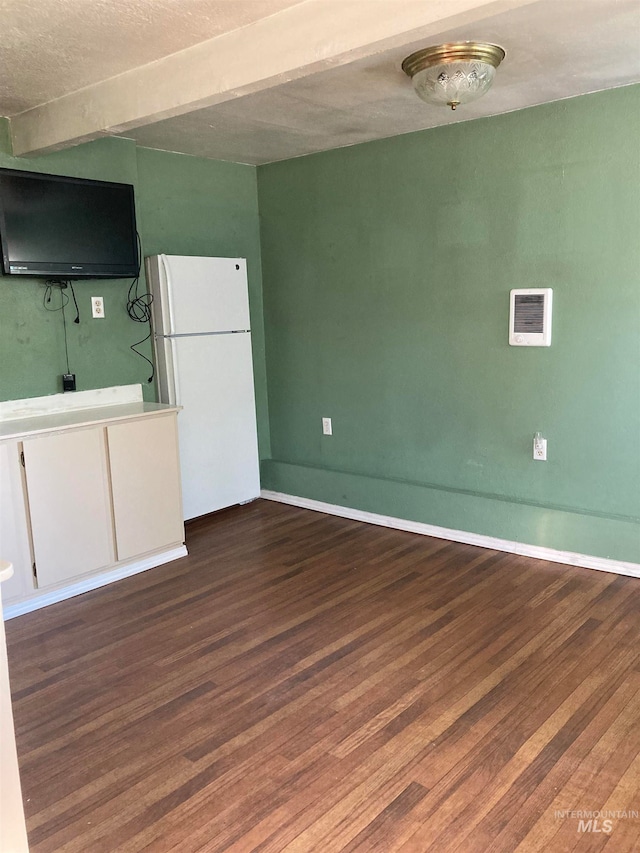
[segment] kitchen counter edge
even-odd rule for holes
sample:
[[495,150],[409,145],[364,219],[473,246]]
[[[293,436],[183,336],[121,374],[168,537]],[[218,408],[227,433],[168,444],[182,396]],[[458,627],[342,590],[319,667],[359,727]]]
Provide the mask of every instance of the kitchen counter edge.
[[103,423],[112,423],[121,420],[144,418],[180,411],[182,407],[177,405],[143,402],[110,405],[55,413],[34,415],[27,418],[8,419],[0,422],[0,442],[47,434],[70,429],[94,426]]

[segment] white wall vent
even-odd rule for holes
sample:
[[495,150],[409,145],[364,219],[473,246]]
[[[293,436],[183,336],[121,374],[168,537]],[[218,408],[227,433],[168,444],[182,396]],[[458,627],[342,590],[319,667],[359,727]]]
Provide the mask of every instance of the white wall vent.
[[515,346],[550,346],[551,340],[552,298],[552,288],[547,288],[511,289],[510,297],[509,344]]

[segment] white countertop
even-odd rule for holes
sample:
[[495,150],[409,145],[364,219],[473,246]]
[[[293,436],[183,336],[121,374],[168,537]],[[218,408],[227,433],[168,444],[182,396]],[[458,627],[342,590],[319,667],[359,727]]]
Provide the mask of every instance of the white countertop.
[[141,417],[145,417],[180,411],[181,406],[142,402],[131,403],[72,410],[47,414],[40,414],[25,418],[0,421],[0,440],[11,440],[73,428],[97,425],[101,423]]

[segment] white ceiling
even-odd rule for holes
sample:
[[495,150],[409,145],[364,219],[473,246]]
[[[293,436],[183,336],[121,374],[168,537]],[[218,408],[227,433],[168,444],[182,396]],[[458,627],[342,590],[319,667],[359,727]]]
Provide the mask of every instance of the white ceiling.
[[[411,0],[183,0],[0,0],[4,32],[0,45],[0,112],[15,117],[11,124],[18,153],[59,148],[101,135],[118,133],[150,147],[239,162],[260,164],[458,121],[462,121],[640,81],[640,0]],[[400,67],[403,57],[426,44],[470,39],[497,42],[508,52],[488,96],[455,112],[421,103]]]
[[302,0],[0,0],[2,36],[0,40],[0,115],[11,116],[134,68],[154,61],[297,4]]

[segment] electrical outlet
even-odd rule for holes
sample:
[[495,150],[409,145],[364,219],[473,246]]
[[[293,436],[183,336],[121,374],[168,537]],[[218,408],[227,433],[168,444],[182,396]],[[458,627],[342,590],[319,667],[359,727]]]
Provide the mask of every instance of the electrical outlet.
[[324,435],[332,435],[332,422],[331,418],[327,417],[322,417],[322,430]]
[[92,315],[93,318],[104,318],[104,304],[103,297],[95,296],[91,297]]
[[543,438],[540,433],[535,433],[533,441],[533,459],[537,461],[547,461],[547,439]]

